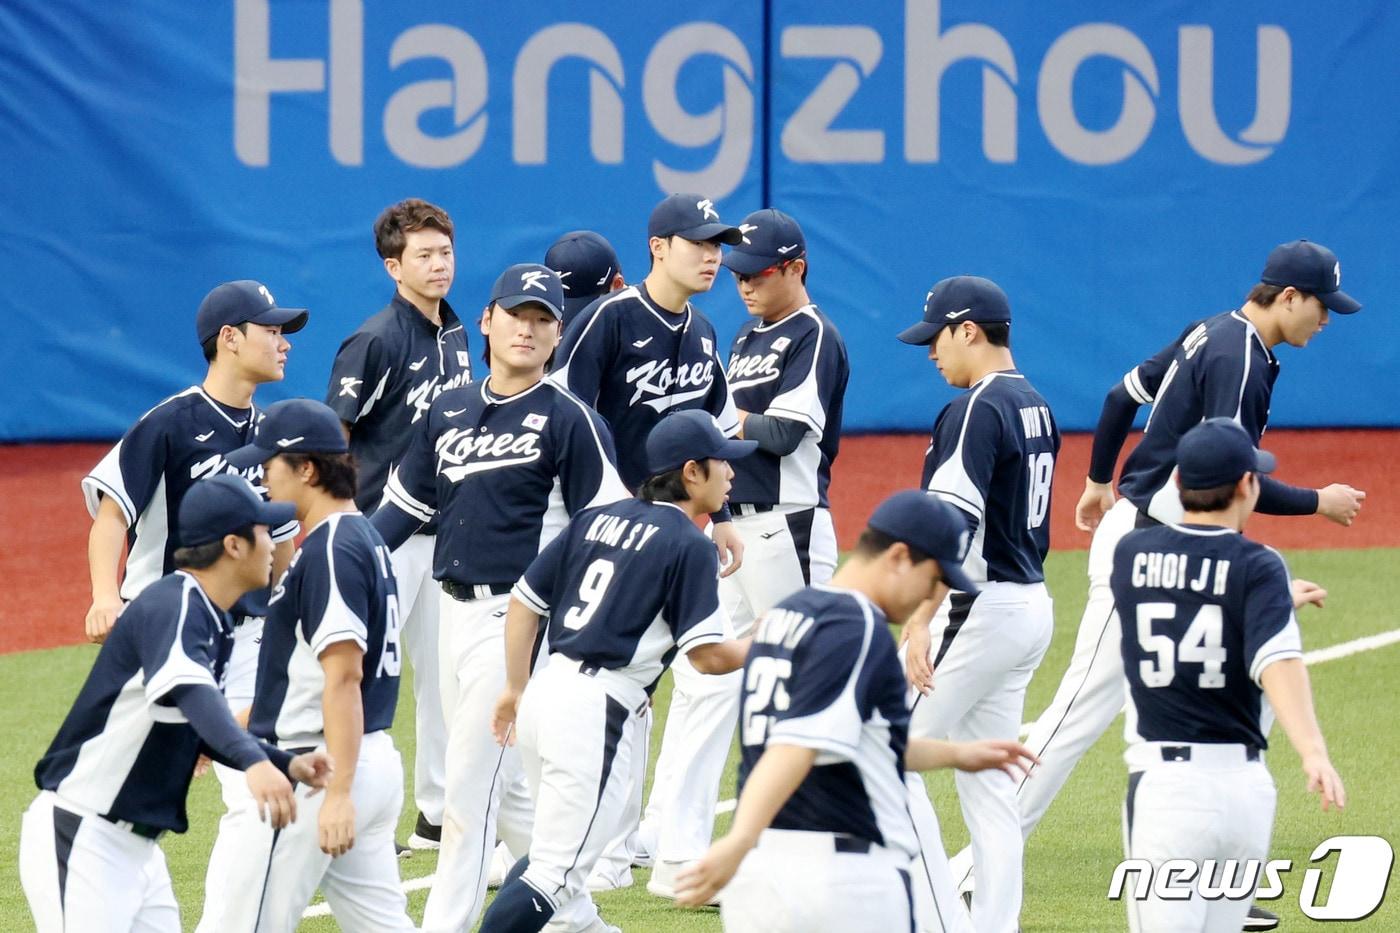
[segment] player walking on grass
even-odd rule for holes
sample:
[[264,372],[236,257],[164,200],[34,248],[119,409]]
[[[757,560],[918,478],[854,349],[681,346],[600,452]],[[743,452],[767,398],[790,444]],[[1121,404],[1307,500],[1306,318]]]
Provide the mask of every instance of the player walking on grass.
[[319,887],[343,930],[355,931],[411,930],[393,839],[403,798],[403,764],[387,730],[392,724],[398,696],[401,655],[398,608],[389,549],[355,505],[356,466],[335,412],[319,402],[294,398],[270,406],[257,441],[228,455],[229,463],[242,468],[263,463],[271,499],[292,504],[306,535],[271,600],[260,654],[256,693],[248,726],[254,734],[287,750],[324,748],[339,765],[324,794],[300,800],[304,820],[275,834],[255,819],[250,808],[235,809],[221,826],[216,848],[226,849],[226,875],[210,881],[224,886],[222,913],[203,917],[200,926],[223,933],[291,933]]
[[144,588],[123,611],[120,624],[111,629],[76,700],[34,774],[41,792],[23,816],[19,855],[21,882],[39,933],[70,931],[180,931],[181,922],[159,838],[167,831],[182,833],[188,828],[185,801],[197,758],[204,753],[241,772],[257,817],[280,829],[296,819],[297,803],[289,778],[322,787],[331,776],[331,759],[321,751],[296,756],[254,740],[233,718],[219,689],[233,645],[231,609],[243,594],[269,586],[274,547],[268,530],[293,520],[291,506],[263,502],[245,479],[223,475],[192,484],[179,504],[175,530],[182,544],[172,555],[176,570]]
[[[341,344],[333,364],[325,401],[345,424],[359,473],[356,504],[368,516],[379,506],[390,467],[400,459],[437,394],[471,381],[469,342],[463,326],[446,298],[455,275],[454,226],[446,211],[420,199],[406,199],[385,209],[374,223],[375,245],[387,273],[396,285],[391,303],[366,321]],[[402,640],[414,672],[415,728],[414,798],[419,815],[409,847],[433,850],[440,842],[445,780],[446,733],[438,681],[439,591],[432,574],[436,521],[429,522],[392,552],[402,616]]]
[[951,505],[914,489],[889,496],[874,512],[853,553],[829,585],[815,585],[783,600],[760,619],[744,670],[739,801],[732,830],[680,878],[679,902],[693,906],[711,901],[723,891],[721,911],[726,931],[808,933],[819,930],[882,933],[916,928],[910,874],[920,849],[907,809],[904,773],[949,766],[968,771],[999,769],[1016,776],[1033,762],[1028,751],[1013,741],[955,743],[909,737],[905,676],[887,626],[900,623],[922,602],[942,596],[950,585],[965,594],[977,591],[959,567],[970,540],[965,521]]
[[1183,434],[1175,453],[1183,520],[1128,532],[1115,549],[1110,585],[1119,614],[1129,622],[1120,655],[1127,682],[1128,714],[1125,730],[1129,779],[1124,811],[1125,858],[1149,861],[1155,873],[1171,859],[1221,866],[1218,877],[1203,875],[1201,881],[1238,888],[1238,895],[1206,899],[1194,886],[1183,899],[1162,899],[1154,883],[1141,899],[1128,895],[1129,927],[1135,933],[1194,931],[1233,933],[1245,922],[1255,881],[1242,862],[1267,859],[1277,794],[1262,755],[1275,715],[1299,755],[1309,791],[1320,793],[1324,810],[1347,802],[1342,782],[1331,763],[1316,717],[1294,609],[1311,601],[1321,606],[1327,591],[1291,578],[1281,554],[1245,538],[1241,533],[1261,494],[1261,479],[1275,468],[1274,456],[1256,450],[1247,431],[1229,417],[1207,419]]
[[[906,627],[908,678],[916,691],[910,725],[911,734],[933,738],[1014,740],[1019,732],[1026,688],[1049,644],[1053,626],[1053,604],[1044,582],[1043,562],[1049,547],[1049,515],[1054,465],[1061,441],[1048,403],[1016,368],[1010,349],[1010,307],[1004,292],[988,279],[962,275],[937,283],[927,296],[923,321],[898,335],[906,343],[931,346],[929,355],[950,385],[968,390],[944,408],[937,420],[923,470],[923,487],[958,508],[967,520],[972,540],[964,568],[980,592],[953,591],[945,600],[919,607]],[[1016,783],[1001,772],[955,775],[961,808],[984,879],[972,906],[972,923],[979,933],[1013,933],[1017,928],[1023,889],[1022,843],[1015,797]],[[910,774],[911,805],[925,858],[914,882],[920,897],[945,902],[946,857],[921,775]],[[928,901],[922,901],[925,925],[942,919]]]
[[506,680],[502,649],[510,587],[575,512],[627,497],[614,465],[611,437],[601,418],[572,394],[543,379],[546,364],[558,344],[563,294],[557,273],[537,263],[506,268],[496,282],[480,323],[491,361],[490,377],[439,395],[388,483],[384,503],[372,519],[392,547],[436,515],[439,523],[433,570],[443,592],[441,608],[440,680],[448,725],[447,792],[441,854],[422,924],[428,930],[465,931],[474,924],[483,906],[490,860],[498,832],[513,852],[525,852],[530,840],[532,809],[517,751],[498,748],[490,735],[490,711]]
[[[1072,658],[1053,700],[1037,719],[1026,743],[1046,762],[1035,769],[1035,781],[1022,781],[1016,793],[1023,836],[1031,833],[1081,757],[1107,729],[1124,705],[1123,676],[1119,654],[1120,627],[1109,582],[1115,546],[1135,525],[1179,521],[1182,509],[1173,478],[1176,445],[1185,432],[1205,418],[1226,417],[1238,421],[1256,445],[1264,433],[1280,364],[1273,351],[1280,343],[1302,348],[1328,324],[1330,312],[1354,314],[1361,306],[1340,289],[1340,266],[1333,252],[1317,244],[1301,240],[1280,245],[1270,253],[1259,283],[1252,288],[1242,308],[1190,324],[1176,340],[1133,369],[1108,393],[1094,437],[1087,485],[1075,510],[1078,527],[1095,531],[1089,555],[1089,591]],[[1341,525],[1351,525],[1366,494],[1341,483],[1315,490],[1293,487],[1265,475],[1256,508],[1267,514],[1301,515],[1320,514]],[[1111,482],[1114,465],[1141,404],[1153,406],[1143,438],[1128,457],[1119,479],[1121,498],[1115,503]],[[955,880],[964,891],[972,887],[972,853],[965,851],[952,859]],[[1246,928],[1261,930],[1276,927],[1278,918],[1256,907]]]
[[[513,589],[506,624],[506,685],[496,704],[490,727],[502,746],[518,742],[536,804],[536,828],[527,859],[518,863],[483,919],[482,933],[523,933],[541,930],[556,912],[572,912],[577,901],[588,898],[585,883],[605,846],[623,825],[632,778],[631,763],[645,735],[628,724],[645,714],[657,682],[679,651],[702,673],[723,674],[741,667],[749,642],[728,639],[717,593],[718,564],[715,549],[693,522],[722,508],[733,473],[727,461],[751,454],[755,442],[726,439],[708,413],[687,410],[666,416],[647,437],[645,455],[651,467],[637,498],[580,512],[530,566]],[[530,661],[539,621],[548,615],[549,661],[531,678]]]

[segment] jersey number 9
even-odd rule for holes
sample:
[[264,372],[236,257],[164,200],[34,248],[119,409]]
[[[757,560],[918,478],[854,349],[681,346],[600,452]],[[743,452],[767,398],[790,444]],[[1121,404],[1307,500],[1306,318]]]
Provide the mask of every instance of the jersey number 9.
[[563,624],[567,629],[578,630],[584,627],[591,619],[602,601],[613,578],[615,568],[612,561],[600,558],[593,561],[586,570],[578,587],[579,604],[570,607],[565,614]]

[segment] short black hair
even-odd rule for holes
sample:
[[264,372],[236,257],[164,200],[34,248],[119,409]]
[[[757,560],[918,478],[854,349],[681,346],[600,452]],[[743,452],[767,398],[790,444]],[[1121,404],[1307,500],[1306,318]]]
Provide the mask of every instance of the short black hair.
[[[1272,306],[1277,299],[1289,286],[1272,285],[1265,283],[1258,283],[1252,287],[1246,298],[1246,303],[1254,303],[1264,308]],[[1299,289],[1295,285],[1294,289],[1306,298],[1315,297],[1312,293]]]
[[1180,489],[1180,497],[1184,510],[1192,512],[1215,512],[1222,511],[1231,505],[1237,483],[1233,482],[1205,489],[1195,490]]
[[[217,332],[201,344],[201,347],[205,361],[211,364],[215,359],[217,355],[218,333]],[[235,325],[230,325],[235,327],[242,333],[246,335],[248,322],[242,322]]]
[[[680,502],[689,500],[690,496],[685,486],[682,467],[648,477],[644,482],[638,494],[641,499],[650,502]],[[705,478],[709,477],[708,460],[697,460],[696,462]]]
[[291,469],[297,470],[305,463],[310,463],[315,467],[317,475],[314,485],[323,490],[336,499],[354,499],[358,490],[356,461],[353,454],[349,452],[341,453],[289,453],[279,454]]
[[[854,553],[867,559],[876,557],[883,553],[900,540],[876,529],[867,526],[862,532],[854,548]],[[910,553],[912,562],[917,564],[934,558],[914,546],[904,542]]]
[[[177,548],[173,554],[173,563],[177,569],[200,570],[210,568],[225,553],[223,541],[225,536],[221,536],[217,540],[194,546]],[[250,545],[256,542],[254,526],[250,525],[228,532],[247,541]]]

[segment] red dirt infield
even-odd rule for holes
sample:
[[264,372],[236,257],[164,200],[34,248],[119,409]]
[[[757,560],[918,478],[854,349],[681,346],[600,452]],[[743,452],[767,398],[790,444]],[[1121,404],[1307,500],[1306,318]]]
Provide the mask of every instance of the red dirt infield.
[[[105,444],[0,445],[0,525],[7,533],[6,543],[0,545],[0,579],[7,581],[10,596],[0,604],[0,653],[80,643],[90,591],[86,562],[86,539],[90,521],[83,504],[78,482],[110,446]],[[1400,457],[1400,430],[1293,431],[1270,431],[1264,446],[1279,455],[1281,480],[1310,487],[1341,480],[1370,493],[1356,525],[1347,530],[1316,517],[1298,518],[1256,517],[1249,526],[1250,537],[1284,548],[1400,547],[1400,500],[1387,495]],[[876,503],[892,490],[917,485],[927,435],[872,435],[845,438],[834,472],[831,501],[841,548],[849,547]],[[1056,492],[1052,505],[1052,547],[1070,550],[1087,548],[1090,536],[1073,528],[1073,509],[1081,491],[1089,454],[1089,435],[1067,435],[1056,472]]]

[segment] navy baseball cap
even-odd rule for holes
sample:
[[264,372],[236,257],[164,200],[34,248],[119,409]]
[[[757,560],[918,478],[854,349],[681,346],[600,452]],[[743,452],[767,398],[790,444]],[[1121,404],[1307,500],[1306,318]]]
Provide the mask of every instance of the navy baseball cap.
[[651,430],[646,441],[646,454],[651,476],[655,476],[681,467],[690,460],[698,461],[712,458],[729,461],[747,456],[757,449],[757,441],[728,439],[723,434],[713,416],[702,410],[688,410],[669,414]]
[[240,280],[221,284],[208,293],[200,304],[196,318],[196,328],[199,341],[202,345],[217,334],[224,325],[236,326],[246,322],[264,325],[281,325],[283,333],[289,334],[303,329],[310,313],[305,309],[279,307],[269,290],[259,282],[251,280]]
[[1003,290],[989,279],[975,276],[956,276],[939,281],[927,294],[922,321],[901,332],[897,339],[908,344],[919,345],[930,345],[942,329],[948,325],[966,320],[978,323],[1009,323],[1011,319],[1009,302]]
[[805,238],[800,227],[792,217],[778,210],[769,208],[754,212],[745,217],[738,228],[742,238],[722,259],[722,265],[741,275],[751,275],[778,264],[807,255]]
[[1276,467],[1276,458],[1270,453],[1256,449],[1248,434],[1237,422],[1225,417],[1206,419],[1186,432],[1178,442],[1177,453],[1178,483],[1183,490],[1204,490],[1235,483],[1248,472],[1271,473]]
[[1300,239],[1276,246],[1268,257],[1259,281],[1273,286],[1292,286],[1304,292],[1315,295],[1329,310],[1343,314],[1350,314],[1359,311],[1362,305],[1340,289],[1341,277],[1340,263],[1334,253],[1322,245]]
[[280,453],[344,453],[349,449],[339,416],[325,404],[311,399],[297,398],[274,403],[266,411],[254,441],[226,455],[226,462],[240,470],[265,462]]
[[493,286],[490,301],[508,310],[527,303],[541,304],[558,319],[563,319],[564,291],[559,274],[547,266],[536,263],[519,263],[511,266],[501,273]]
[[615,250],[603,236],[591,230],[579,230],[564,234],[547,250],[543,264],[559,273],[564,295],[562,308],[569,315],[581,310],[598,297],[608,292],[615,277],[620,271],[620,264]]
[[648,237],[665,237],[676,235],[697,242],[716,240],[732,247],[741,242],[743,235],[738,228],[722,223],[711,199],[692,193],[672,194],[660,202],[651,213],[648,225]]
[[869,527],[936,559],[943,579],[952,589],[971,594],[978,592],[978,588],[964,572],[961,565],[967,556],[970,540],[968,521],[959,510],[931,493],[911,489],[894,493],[878,505],[867,523]]
[[178,509],[179,544],[184,547],[192,547],[220,540],[224,536],[252,525],[265,525],[271,528],[283,525],[295,518],[295,507],[293,503],[264,501],[246,479],[232,474],[221,474],[195,482],[182,499]]

